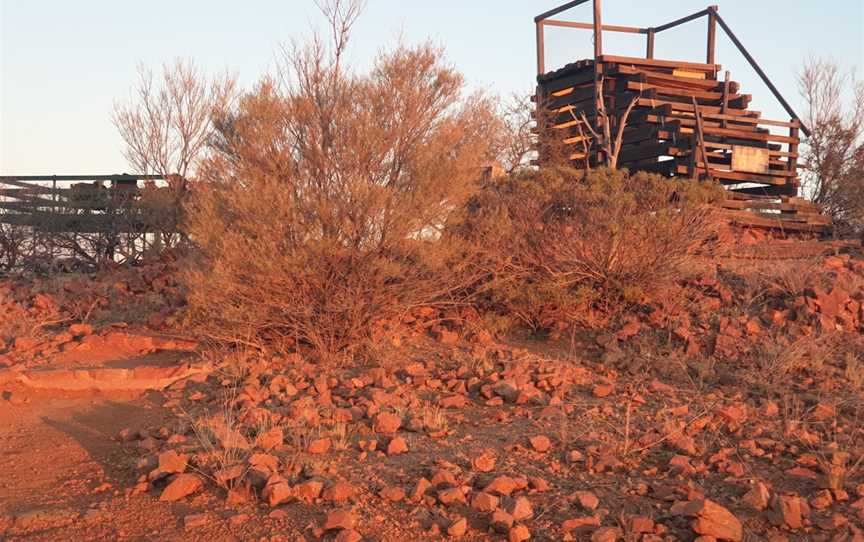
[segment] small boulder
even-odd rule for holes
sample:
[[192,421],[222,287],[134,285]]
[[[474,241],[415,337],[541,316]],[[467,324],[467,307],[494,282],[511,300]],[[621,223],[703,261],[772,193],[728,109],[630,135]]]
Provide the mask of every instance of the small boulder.
[[348,530],[354,528],[356,521],[353,511],[346,509],[332,510],[326,517],[323,528],[325,531],[336,530]]
[[203,486],[203,481],[197,475],[189,473],[183,473],[174,478],[162,492],[160,496],[160,501],[167,502],[174,502],[182,499],[200,490]]
[[401,418],[395,414],[388,412],[380,412],[374,419],[374,430],[379,433],[388,434],[398,431],[402,423]]
[[536,451],[542,453],[548,452],[552,445],[551,440],[547,436],[543,435],[539,435],[530,438],[529,441],[532,448]]
[[390,456],[406,453],[408,450],[408,446],[406,441],[402,436],[397,436],[392,439],[388,445],[387,450],[387,455]]
[[735,542],[740,542],[743,537],[743,527],[739,520],[728,510],[715,502],[708,499],[686,502],[679,502],[674,505],[671,511],[673,515],[677,515],[695,518],[692,524],[693,531],[699,534],[714,537],[719,540],[725,540]]

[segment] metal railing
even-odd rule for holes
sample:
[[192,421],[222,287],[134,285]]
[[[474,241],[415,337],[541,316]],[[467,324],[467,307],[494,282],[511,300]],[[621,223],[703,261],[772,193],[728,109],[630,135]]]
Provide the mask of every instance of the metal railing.
[[[706,65],[716,65],[716,37],[718,24],[759,76],[792,119],[800,122],[800,130],[809,137],[810,131],[754,58],[720,15],[718,6],[710,6],[703,10],[659,26],[644,28],[602,24],[601,0],[574,0],[535,17],[537,53],[537,70],[538,76],[546,73],[545,58],[545,27],[559,27],[592,30],[594,34],[594,57],[596,62],[603,54],[602,35],[604,31],[621,33],[642,34],[646,36],[646,59],[654,59],[654,47],[656,34],[705,17],[708,19],[706,57]],[[593,23],[576,22],[551,19],[553,17],[590,1],[593,2]]]

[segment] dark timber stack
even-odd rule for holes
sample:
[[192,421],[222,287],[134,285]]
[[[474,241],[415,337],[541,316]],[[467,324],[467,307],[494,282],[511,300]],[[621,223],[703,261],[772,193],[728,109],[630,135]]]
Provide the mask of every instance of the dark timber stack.
[[[728,188],[731,198],[723,204],[724,212],[736,224],[758,227],[779,228],[789,231],[825,232],[831,227],[828,219],[820,214],[818,207],[799,197],[798,165],[800,133],[808,131],[718,13],[716,6],[666,25],[644,28],[602,25],[598,0],[594,0],[594,24],[552,20],[552,16],[588,0],[576,0],[535,18],[538,34],[537,120],[541,136],[548,144],[541,145],[540,164],[549,159],[548,152],[560,153],[580,167],[614,163],[619,167],[656,173],[666,176],[716,180]],[[752,98],[714,61],[717,23],[723,28],[791,116],[789,121],[763,119],[760,112],[748,109]],[[655,34],[701,17],[708,17],[708,51],[706,63],[654,59]],[[595,30],[595,58],[579,61],[546,73],[543,29],[550,26]],[[609,56],[602,53],[602,32],[644,33],[647,38],[646,58]]]

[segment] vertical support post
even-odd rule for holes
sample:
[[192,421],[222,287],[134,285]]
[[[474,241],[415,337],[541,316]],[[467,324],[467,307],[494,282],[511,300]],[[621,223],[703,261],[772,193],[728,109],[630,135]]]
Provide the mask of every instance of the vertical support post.
[[708,24],[707,47],[707,64],[715,64],[716,56],[716,37],[717,21],[716,14],[719,6],[710,6],[708,9]]
[[655,36],[655,32],[654,28],[647,28],[647,42],[646,59],[654,59]]
[[[594,98],[595,120],[596,131],[604,138],[606,131],[605,124],[609,120],[600,112],[605,112],[603,90],[603,67],[599,59],[603,55],[602,40],[602,11],[601,0],[593,0],[594,48]],[[597,163],[599,164],[608,161],[608,157],[603,158],[602,162],[600,155],[603,152],[598,148],[598,154]]]
[[728,112],[728,108],[730,84],[730,79],[731,75],[728,69],[725,73],[725,77],[723,91],[723,99],[721,113],[724,117],[721,122],[721,127],[725,129],[728,125],[728,121],[725,117]]
[[789,188],[790,195],[798,196],[800,185],[797,173],[797,169],[798,160],[797,156],[800,138],[800,120],[792,118],[790,122],[792,123],[789,134],[791,141],[788,148],[790,155],[788,159],[789,171],[793,175],[790,179],[791,185]]
[[[52,216],[51,221],[52,226],[56,227],[57,223],[57,180],[55,175],[52,180],[52,199],[54,202],[51,213]],[[52,260],[52,266],[57,256],[55,251],[54,242],[56,234],[55,232],[55,236],[52,236],[51,241],[50,255]]]
[[[704,137],[704,128],[702,116],[696,97],[692,97],[692,102],[694,110],[694,115],[696,123],[696,140],[695,142],[700,152],[704,167],[706,177],[709,181],[713,181],[706,149]],[[693,149],[693,153],[695,154],[697,149]]]
[[603,54],[602,39],[602,23],[601,0],[593,0],[594,14],[593,20],[594,28],[594,51],[595,61]]
[[536,22],[536,36],[537,58],[537,76],[545,74],[545,46],[544,25],[543,21]]

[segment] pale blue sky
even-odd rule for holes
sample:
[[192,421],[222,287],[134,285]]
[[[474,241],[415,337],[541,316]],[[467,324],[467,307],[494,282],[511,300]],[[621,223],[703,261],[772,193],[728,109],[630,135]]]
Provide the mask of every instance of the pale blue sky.
[[[301,37],[321,21],[311,0],[137,0],[0,0],[0,174],[101,174],[128,171],[110,115],[113,100],[127,96],[138,61],[154,66],[177,57],[192,57],[208,71],[231,70],[247,87],[271,67],[277,44]],[[431,39],[447,48],[449,58],[468,78],[471,85],[504,95],[532,88],[535,67],[533,16],[560,3],[556,0],[437,0],[371,0],[356,29],[350,58],[363,67],[379,49],[393,43],[400,34],[408,43]],[[606,23],[639,26],[658,25],[718,3],[721,14],[799,112],[803,109],[795,88],[795,73],[807,55],[830,56],[846,66],[864,67],[864,0],[690,0],[668,1],[604,0],[604,15]],[[718,39],[718,60],[756,98],[752,106],[770,117],[787,118],[732,45],[722,34]],[[656,57],[704,62],[705,20],[658,35]],[[550,68],[593,55],[589,32],[554,29],[547,39]],[[644,46],[641,36],[605,37],[605,48],[609,54],[642,55]],[[590,21],[590,9],[587,4],[566,14],[570,20]]]

